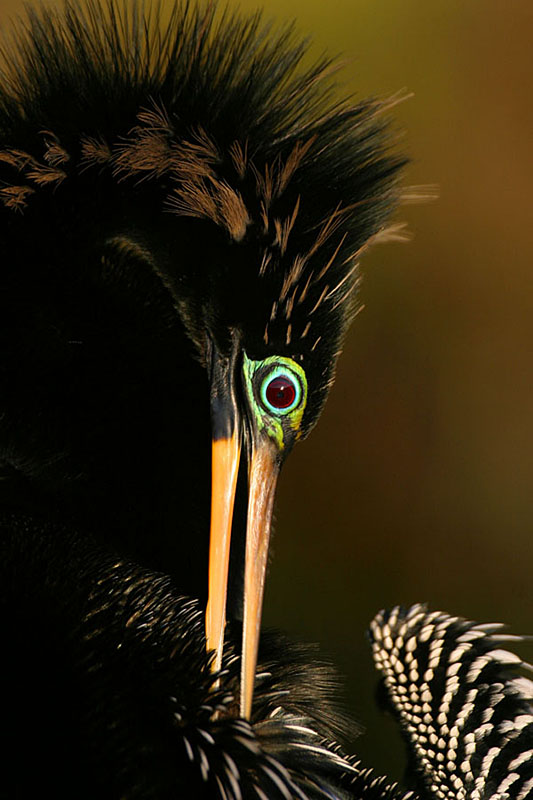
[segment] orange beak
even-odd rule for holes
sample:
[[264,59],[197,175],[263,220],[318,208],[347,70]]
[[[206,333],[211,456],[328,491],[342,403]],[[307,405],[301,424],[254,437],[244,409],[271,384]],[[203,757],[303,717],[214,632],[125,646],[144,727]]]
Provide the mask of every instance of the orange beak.
[[[241,450],[242,426],[233,388],[232,363],[219,361],[215,355],[211,379],[211,401],[213,434],[212,445],[212,484],[208,600],[206,612],[206,638],[208,651],[214,651],[213,669],[219,671],[222,665],[231,543],[231,532]],[[244,611],[242,645],[240,710],[243,717],[250,718],[251,714],[272,514],[275,488],[279,471],[275,444],[267,437],[252,433],[248,469],[248,498],[244,576]]]
[[216,652],[212,668],[216,671],[221,670],[225,625],[232,521],[240,455],[240,444],[235,430],[231,437],[217,440],[213,438],[212,447],[212,486],[208,594],[206,613],[206,630],[207,650]]
[[244,592],[244,612],[241,665],[241,693],[240,706],[241,716],[249,719],[251,715],[264,592],[274,497],[279,468],[275,459],[275,447],[267,438],[259,447],[253,449],[249,467],[249,487],[246,541]]

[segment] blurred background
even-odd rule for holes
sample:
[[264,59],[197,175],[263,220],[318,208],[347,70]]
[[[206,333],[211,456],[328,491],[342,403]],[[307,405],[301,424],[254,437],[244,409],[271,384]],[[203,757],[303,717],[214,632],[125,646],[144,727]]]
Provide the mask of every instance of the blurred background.
[[[366,763],[401,779],[404,755],[397,729],[374,704],[376,679],[365,634],[370,620],[381,607],[424,601],[434,608],[484,621],[507,621],[515,632],[533,633],[533,269],[532,159],[533,131],[533,5],[530,0],[431,0],[265,0],[266,17],[296,21],[298,30],[313,39],[313,54],[343,54],[348,62],[339,79],[344,93],[390,95],[402,88],[415,95],[392,111],[399,147],[411,157],[405,184],[439,184],[438,202],[401,208],[397,219],[407,221],[414,238],[409,244],[379,245],[363,261],[362,312],[353,323],[340,363],[337,380],[321,422],[309,439],[295,450],[285,468],[278,497],[274,555],[267,587],[265,621],[297,638],[319,642],[345,679],[348,707],[367,729],[353,746]],[[21,0],[0,0],[0,23],[22,10]],[[238,6],[246,12],[262,5],[256,0],[242,0]],[[521,652],[533,661],[533,645]]]

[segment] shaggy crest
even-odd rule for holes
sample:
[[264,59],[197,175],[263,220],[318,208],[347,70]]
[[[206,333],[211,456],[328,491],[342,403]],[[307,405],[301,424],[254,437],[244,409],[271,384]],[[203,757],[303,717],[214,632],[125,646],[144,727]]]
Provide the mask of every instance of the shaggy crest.
[[[205,240],[216,237],[221,289],[230,282],[235,303],[221,325],[244,327],[252,341],[244,345],[258,355],[283,355],[314,364],[317,380],[311,383],[311,404],[318,413],[333,377],[333,368],[345,330],[357,307],[358,260],[368,243],[387,237],[387,217],[399,198],[395,179],[404,160],[389,154],[387,132],[382,116],[398,98],[388,101],[368,100],[357,103],[337,99],[332,77],[337,65],[325,58],[306,70],[300,65],[308,45],[297,40],[291,28],[277,29],[263,23],[259,14],[244,19],[225,10],[177,2],[168,13],[158,4],[90,0],[81,6],[67,2],[63,12],[30,11],[26,29],[18,28],[4,51],[0,97],[0,202],[10,214],[27,212],[46,198],[64,218],[74,202],[77,217],[95,202],[90,199],[101,191],[115,207],[125,199],[134,207],[143,201],[160,214],[160,237],[180,242],[186,229],[194,262],[200,265],[214,262]],[[162,278],[171,291],[184,265],[172,265]],[[185,321],[193,339],[197,338],[198,322],[190,318]],[[151,232],[139,226],[138,234],[151,249]],[[125,231],[112,227],[106,237],[125,236]]]

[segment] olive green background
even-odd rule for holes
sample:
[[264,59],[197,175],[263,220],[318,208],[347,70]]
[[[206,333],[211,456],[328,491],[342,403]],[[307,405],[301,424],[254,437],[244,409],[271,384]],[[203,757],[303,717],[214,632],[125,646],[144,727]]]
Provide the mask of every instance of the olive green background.
[[[266,0],[265,14],[281,20],[296,19],[298,28],[314,40],[314,53],[343,53],[348,61],[339,79],[348,93],[390,95],[404,88],[415,95],[393,111],[399,146],[413,159],[405,177],[406,184],[439,184],[440,200],[427,205],[402,207],[397,218],[408,221],[414,239],[408,244],[380,245],[365,258],[362,297],[365,307],[351,329],[326,412],[308,441],[296,448],[284,470],[279,491],[273,561],[267,588],[265,620],[296,637],[320,642],[346,678],[349,707],[368,728],[355,747],[365,762],[400,778],[403,760],[399,736],[391,722],[374,707],[375,676],[365,635],[369,621],[381,607],[424,601],[433,607],[480,620],[509,622],[515,632],[533,632],[532,566],[533,562],[533,273],[530,263],[533,250],[533,102],[533,5],[530,0],[335,0],[323,2]],[[21,8],[19,0],[0,0],[0,21]],[[258,2],[241,2],[243,11],[257,8]],[[533,659],[533,646],[523,647],[523,654]]]

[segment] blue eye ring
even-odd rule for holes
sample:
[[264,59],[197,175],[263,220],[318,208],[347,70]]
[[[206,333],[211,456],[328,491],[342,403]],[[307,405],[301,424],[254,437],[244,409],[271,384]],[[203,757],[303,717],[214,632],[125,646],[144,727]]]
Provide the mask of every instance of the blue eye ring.
[[[296,373],[284,366],[276,366],[268,372],[261,382],[260,393],[261,402],[266,410],[270,413],[279,416],[284,416],[294,411],[301,403],[303,394],[301,381],[299,377]],[[279,398],[279,404],[276,405],[275,397]]]

